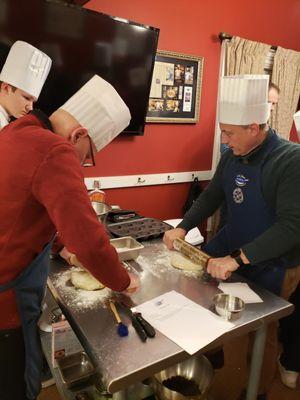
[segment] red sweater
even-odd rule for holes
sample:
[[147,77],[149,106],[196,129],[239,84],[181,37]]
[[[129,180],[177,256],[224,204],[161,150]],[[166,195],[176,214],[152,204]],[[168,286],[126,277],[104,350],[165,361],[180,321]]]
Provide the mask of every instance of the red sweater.
[[[43,248],[57,230],[63,242],[69,251],[75,253],[83,265],[106,286],[117,291],[122,291],[130,284],[129,276],[119,261],[115,249],[111,246],[103,225],[99,222],[88,197],[78,157],[72,145],[61,137],[46,129],[41,121],[33,114],[21,118],[1,130],[0,137],[0,285],[15,279]],[[20,322],[13,290],[0,293],[0,330],[18,327]]]

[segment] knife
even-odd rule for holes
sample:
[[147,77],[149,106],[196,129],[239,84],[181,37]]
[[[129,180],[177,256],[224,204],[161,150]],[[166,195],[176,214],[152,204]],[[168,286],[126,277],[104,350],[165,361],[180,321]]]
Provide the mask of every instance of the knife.
[[140,312],[132,312],[132,310],[122,301],[118,301],[117,305],[120,305],[127,315],[129,315],[132,321],[132,324],[137,333],[142,341],[146,341],[148,337],[150,338],[154,338],[156,334],[156,332],[152,325],[147,321],[145,320]]

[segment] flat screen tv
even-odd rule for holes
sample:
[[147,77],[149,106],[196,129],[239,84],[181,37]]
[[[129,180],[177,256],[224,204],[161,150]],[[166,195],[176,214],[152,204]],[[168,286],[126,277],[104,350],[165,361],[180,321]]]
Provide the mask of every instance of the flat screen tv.
[[17,40],[27,41],[49,55],[53,61],[53,65],[36,106],[49,114],[63,103],[96,73],[114,86],[130,109],[132,117],[131,123],[125,131],[137,135],[143,135],[153,69],[159,33],[159,29],[89,10],[76,6],[53,0],[0,0],[0,67],[1,69],[11,45]]

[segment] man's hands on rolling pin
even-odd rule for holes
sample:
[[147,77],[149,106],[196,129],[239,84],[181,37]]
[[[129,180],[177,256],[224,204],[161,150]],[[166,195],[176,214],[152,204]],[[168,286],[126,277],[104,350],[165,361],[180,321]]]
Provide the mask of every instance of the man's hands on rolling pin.
[[177,228],[173,229],[166,231],[163,237],[163,241],[169,250],[172,250],[173,248],[173,244],[174,240],[178,238],[183,239],[185,238],[186,232],[184,229],[180,228]]
[[[217,258],[210,258],[207,265],[207,272],[214,278],[226,280],[231,276],[231,273],[238,269],[239,265],[233,257],[229,256]],[[181,228],[177,228],[166,231],[164,235],[163,240],[169,250],[173,250],[173,241],[177,238],[184,239],[186,234],[185,230]],[[244,263],[245,264],[249,264],[249,261],[243,252],[241,252],[241,257]]]
[[[213,258],[209,259],[207,267],[207,271],[212,277],[225,280],[230,277],[231,273],[239,268],[239,264],[238,263],[234,258],[229,255],[225,257],[215,258]],[[244,265],[250,264],[249,260],[243,251],[241,249],[240,257]]]
[[234,258],[233,258],[229,256],[225,256],[227,257],[214,258],[210,258],[207,265],[207,272],[213,277],[219,279],[225,280],[230,277],[232,272],[238,269],[239,265]]

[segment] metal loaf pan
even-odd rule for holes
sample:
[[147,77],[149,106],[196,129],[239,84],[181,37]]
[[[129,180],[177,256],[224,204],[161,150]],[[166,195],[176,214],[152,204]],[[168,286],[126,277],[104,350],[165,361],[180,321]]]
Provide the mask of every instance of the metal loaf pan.
[[137,258],[144,246],[142,245],[133,238],[129,236],[125,236],[127,237],[115,238],[117,239],[111,239],[110,242],[115,248],[118,254],[121,261],[125,261],[135,259]]
[[67,356],[66,356],[57,360],[57,364],[63,381],[66,385],[66,386],[70,387],[81,382],[86,381],[89,377],[93,375],[95,370],[90,360],[85,352],[78,352]]

